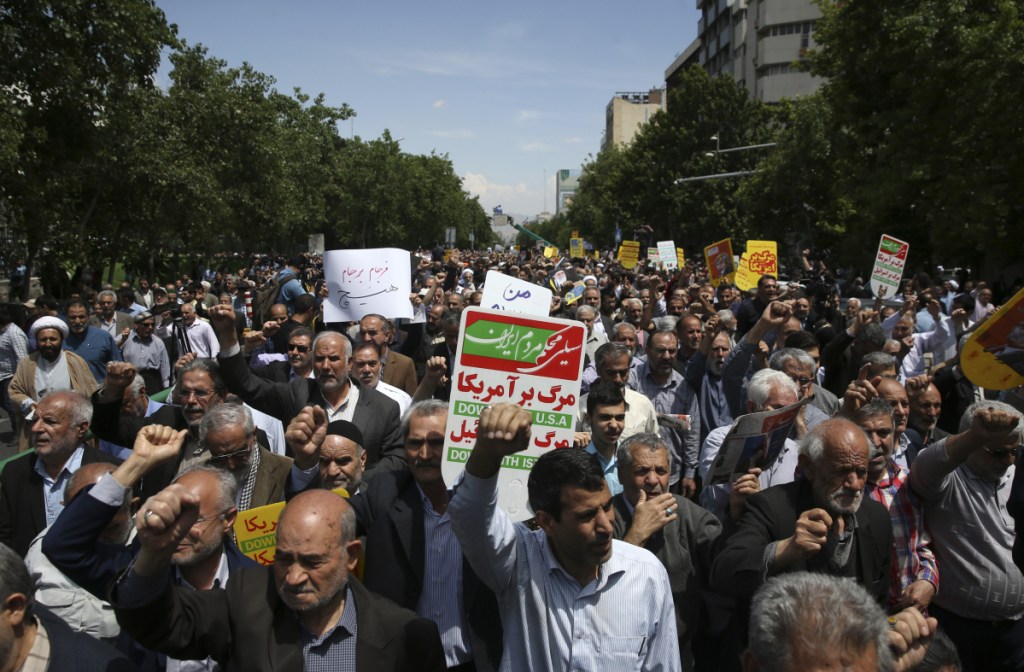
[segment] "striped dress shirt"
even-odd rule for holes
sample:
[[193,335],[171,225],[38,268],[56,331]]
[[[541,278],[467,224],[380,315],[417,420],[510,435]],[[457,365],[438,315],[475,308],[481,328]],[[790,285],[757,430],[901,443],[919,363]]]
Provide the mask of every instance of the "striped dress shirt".
[[504,512],[497,508],[496,476],[483,480],[466,473],[449,507],[454,530],[473,569],[498,596],[504,633],[504,653],[499,670],[610,672],[637,670],[656,672],[681,670],[671,586],[664,566],[648,551],[614,539],[612,557],[600,567],[597,577],[584,586],[566,572],[554,556],[543,531],[531,531],[521,524],[513,524]]

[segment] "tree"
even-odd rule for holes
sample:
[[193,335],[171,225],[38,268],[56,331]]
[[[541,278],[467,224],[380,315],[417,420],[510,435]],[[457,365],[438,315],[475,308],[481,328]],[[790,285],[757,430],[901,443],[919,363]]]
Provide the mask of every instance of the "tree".
[[6,0],[0,14],[0,115],[13,122],[0,137],[0,161],[9,160],[13,149],[17,154],[16,170],[0,171],[0,193],[17,231],[26,242],[29,273],[44,244],[56,252],[77,249],[95,210],[97,193],[88,193],[85,186],[93,174],[95,152],[104,117],[135,90],[151,88],[161,49],[174,43],[174,29],[168,25],[161,10],[150,0],[111,0],[101,3],[87,3],[74,0]]
[[1024,101],[1020,83],[1024,70],[1024,28],[1019,0],[968,0],[889,2],[882,0],[860,0],[842,3],[820,2],[824,15],[815,35],[820,47],[812,58],[813,73],[829,78],[821,93],[831,113],[829,133],[833,138],[839,192],[845,195],[856,214],[860,241],[876,240],[882,231],[908,239],[915,260],[978,265],[988,255],[1001,260],[1015,258],[1024,240],[1024,209],[1019,198],[1019,185],[1024,183],[1024,127],[1016,113]]

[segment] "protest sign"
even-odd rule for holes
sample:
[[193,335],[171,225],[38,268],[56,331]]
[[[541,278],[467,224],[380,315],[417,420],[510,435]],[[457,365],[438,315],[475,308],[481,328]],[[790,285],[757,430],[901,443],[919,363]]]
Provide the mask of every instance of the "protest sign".
[[685,265],[685,257],[684,248],[676,247],[677,265],[678,268],[683,268]]
[[977,328],[964,346],[960,358],[960,365],[967,378],[977,386],[995,390],[1005,390],[1024,385],[1024,290],[1021,290]]
[[674,242],[670,240],[668,241],[658,241],[657,248],[660,260],[666,269],[672,269],[676,268],[678,259]]
[[755,467],[765,469],[775,462],[782,450],[800,409],[811,398],[805,398],[792,405],[776,410],[760,412],[741,416],[734,422],[723,442],[709,472],[708,481],[712,484],[730,483],[736,477]]
[[492,310],[509,311],[532,315],[545,316],[549,314],[552,294],[551,290],[501,273],[497,271],[488,271],[486,275],[481,302],[481,306]]
[[647,247],[647,260],[657,262],[661,260],[660,259],[659,251],[657,247]]
[[567,305],[573,305],[581,298],[585,289],[585,285],[582,281],[578,281],[570,292],[565,295],[564,299]]
[[733,281],[740,290],[747,291],[756,287],[761,277],[766,274],[777,275],[778,271],[777,242],[773,241],[756,241],[752,240],[747,242],[746,252],[741,256],[740,263]]
[[577,321],[534,317],[469,307],[462,312],[460,335],[454,367],[442,467],[445,484],[456,484],[475,445],[479,415],[488,405],[502,402],[519,404],[533,416],[532,436],[528,450],[505,457],[498,478],[498,503],[515,522],[530,518],[526,486],[529,472],[538,457],[549,450],[572,446],[583,364],[586,328]]
[[617,258],[623,268],[630,269],[634,268],[638,262],[640,250],[640,245],[638,241],[623,241],[620,245]]
[[570,239],[570,258],[581,258],[585,256],[584,242],[582,238],[574,237]]
[[545,258],[552,258],[558,255],[559,249],[556,247],[549,246],[544,248],[543,254]]
[[[233,526],[238,548],[242,553],[263,566],[272,566],[276,550],[276,529],[281,513],[285,506],[285,502],[279,502],[243,511],[238,513]],[[332,491],[341,496],[348,499],[349,493],[343,488],[339,488]]]
[[329,322],[357,321],[365,315],[375,313],[394,318],[413,318],[413,309],[409,297],[411,290],[410,252],[396,248],[378,248],[357,250],[334,250],[326,252],[323,257],[324,273],[329,293],[324,305],[324,321]]
[[881,237],[870,281],[870,286],[874,295],[879,298],[889,298],[895,296],[898,292],[909,249],[909,244],[905,242],[884,234]]
[[716,287],[723,282],[729,282],[735,271],[731,239],[728,238],[705,247],[704,254],[708,270],[710,283]]

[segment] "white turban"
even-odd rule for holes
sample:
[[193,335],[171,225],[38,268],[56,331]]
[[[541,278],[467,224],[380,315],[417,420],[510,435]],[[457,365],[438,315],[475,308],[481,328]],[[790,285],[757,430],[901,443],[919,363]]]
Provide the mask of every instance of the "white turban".
[[45,316],[36,320],[31,326],[29,331],[29,335],[31,339],[35,340],[38,331],[49,328],[56,329],[61,333],[63,339],[67,337],[69,331],[66,323],[62,320],[56,317],[50,316]]

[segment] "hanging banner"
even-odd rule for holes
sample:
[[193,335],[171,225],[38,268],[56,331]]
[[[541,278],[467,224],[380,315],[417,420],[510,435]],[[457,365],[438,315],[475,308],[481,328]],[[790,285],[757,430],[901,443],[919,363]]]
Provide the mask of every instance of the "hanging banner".
[[723,282],[730,282],[735,271],[731,239],[727,238],[704,248],[705,259],[711,284],[716,287]]
[[498,477],[498,503],[515,522],[532,517],[528,504],[527,482],[530,470],[538,457],[549,450],[573,446],[575,413],[578,402],[585,349],[586,327],[577,321],[527,316],[468,307],[462,312],[460,335],[454,367],[441,473],[446,484],[456,484],[475,445],[480,414],[488,405],[501,402],[518,404],[533,415],[531,446],[525,451],[504,457]]
[[413,309],[409,297],[411,290],[410,252],[396,248],[379,248],[352,250],[334,250],[326,252],[323,257],[324,275],[329,292],[324,304],[324,321],[329,322],[357,321],[365,315],[373,313],[393,318],[413,318]]
[[1005,390],[1024,385],[1024,290],[1021,290],[997,311],[985,320],[972,334],[961,352],[960,363],[963,372],[971,382],[980,387],[995,390]]
[[875,258],[875,262],[870,281],[870,286],[874,295],[879,298],[889,298],[897,295],[905,266],[909,249],[909,244],[905,242],[883,234]]

